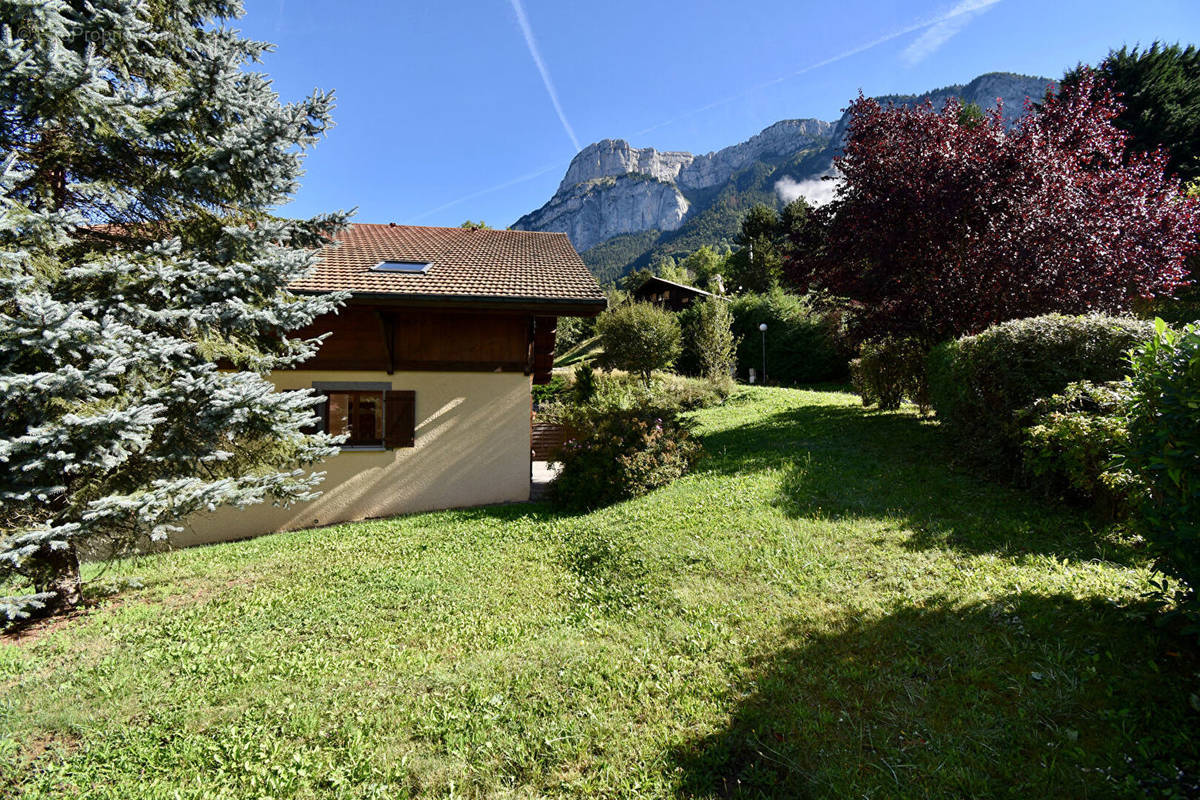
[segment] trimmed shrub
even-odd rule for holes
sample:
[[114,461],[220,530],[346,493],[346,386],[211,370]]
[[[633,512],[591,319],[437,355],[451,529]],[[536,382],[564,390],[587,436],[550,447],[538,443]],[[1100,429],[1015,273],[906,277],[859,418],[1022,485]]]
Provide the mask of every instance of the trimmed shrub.
[[1154,337],[1133,355],[1132,395],[1127,464],[1148,486],[1146,498],[1139,508],[1141,528],[1155,556],[1155,568],[1163,577],[1156,585],[1161,599],[1173,601],[1200,627],[1200,431],[1200,326],[1192,325],[1174,333],[1160,320],[1156,320]]
[[674,314],[649,303],[636,302],[623,304],[601,314],[597,322],[597,331],[604,349],[604,362],[606,366],[627,370],[641,375],[645,384],[649,385],[651,374],[654,370],[666,369],[673,365],[681,350],[681,332],[680,325]]
[[691,436],[691,425],[672,408],[650,402],[625,405],[602,402],[564,408],[560,419],[575,434],[560,449],[558,456],[563,468],[551,487],[551,498],[557,504],[568,509],[587,510],[639,496],[670,483],[690,470],[700,455],[700,446]]
[[848,373],[849,352],[841,340],[839,318],[833,314],[816,313],[805,300],[798,296],[776,290],[765,294],[746,294],[733,299],[730,306],[734,318],[733,331],[740,339],[737,348],[737,372],[740,379],[747,380],[749,368],[762,369],[762,337],[758,328],[761,323],[767,323],[766,342],[767,371],[771,384],[790,385],[846,380]]
[[916,339],[889,336],[863,343],[859,357],[850,362],[850,377],[855,390],[861,397],[864,405],[875,405],[884,410],[897,410],[905,399],[918,405],[922,413],[929,413],[930,408],[925,374],[926,350]]
[[1092,506],[1105,515],[1113,518],[1125,516],[1133,501],[1141,492],[1142,484],[1131,471],[1117,464],[1128,445],[1128,411],[1131,398],[1129,384],[1125,382],[1093,383],[1083,381],[1069,384],[1062,393],[1038,400],[1018,416],[1018,423],[1026,428],[1022,448],[1023,469],[1033,484],[1048,494]]
[[960,444],[960,451],[990,466],[1013,474],[1019,469],[1024,431],[1016,413],[1038,399],[1062,392],[1069,383],[1084,380],[1099,383],[1121,379],[1128,371],[1128,352],[1154,335],[1151,323],[1124,317],[1092,316],[1071,317],[1056,314],[1002,323],[973,336],[967,336],[935,347],[928,358],[927,369],[930,401],[939,419]]

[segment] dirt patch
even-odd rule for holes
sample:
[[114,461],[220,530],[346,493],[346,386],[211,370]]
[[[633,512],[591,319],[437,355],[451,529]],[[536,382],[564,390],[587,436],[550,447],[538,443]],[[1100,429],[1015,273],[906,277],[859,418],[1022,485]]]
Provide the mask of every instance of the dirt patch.
[[127,604],[140,603],[174,609],[190,606],[239,586],[253,585],[258,579],[258,575],[239,575],[218,583],[204,583],[203,579],[181,580],[175,586],[183,590],[166,595],[148,596],[145,588],[132,588],[110,595],[88,600],[80,607],[71,611],[36,620],[12,630],[0,633],[0,646],[28,646],[65,627],[97,611],[118,608]]
[[23,646],[32,644],[79,619],[84,617],[95,607],[91,606],[85,606],[71,611],[36,620],[12,630],[0,634],[0,645],[15,646]]
[[200,586],[197,580],[180,582],[180,586],[185,587],[184,591],[161,597],[159,601],[163,606],[170,608],[180,608],[200,603],[212,597],[241,586],[252,586],[258,579],[258,575],[239,575],[218,583],[208,583]]

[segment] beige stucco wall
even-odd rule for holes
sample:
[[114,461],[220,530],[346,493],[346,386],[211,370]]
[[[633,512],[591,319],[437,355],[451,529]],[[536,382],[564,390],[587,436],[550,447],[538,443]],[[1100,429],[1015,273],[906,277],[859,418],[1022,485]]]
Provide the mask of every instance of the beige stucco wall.
[[171,541],[177,546],[232,540],[266,533],[420,511],[528,500],[530,485],[530,377],[512,373],[424,372],[290,371],[274,373],[272,380],[279,389],[307,388],[315,382],[388,382],[394,390],[415,390],[416,414],[415,447],[390,450],[347,450],[327,460],[319,469],[327,473],[316,500],[282,509],[268,504],[243,509],[227,508],[190,517]]

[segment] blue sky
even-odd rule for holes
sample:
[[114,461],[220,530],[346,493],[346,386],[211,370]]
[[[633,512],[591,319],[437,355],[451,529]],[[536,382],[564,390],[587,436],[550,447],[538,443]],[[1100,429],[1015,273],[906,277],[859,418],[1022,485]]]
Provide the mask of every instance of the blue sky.
[[833,121],[861,88],[867,95],[914,92],[967,81],[986,71],[1008,71],[1056,78],[1077,62],[1095,63],[1112,47],[1155,41],[1200,43],[1200,0],[1094,0],[903,0],[780,0],[742,2],[623,0],[589,3],[570,0],[466,0],[460,2],[248,0],[246,16],[236,24],[249,36],[278,45],[263,63],[284,100],[295,100],[317,87],[337,91],[336,128],[309,155],[302,190],[284,212],[297,216],[357,206],[357,221],[454,226],[469,218],[503,228],[550,198],[577,147],[604,138],[623,138],[638,146],[706,152],[739,142],[780,119],[811,116]]

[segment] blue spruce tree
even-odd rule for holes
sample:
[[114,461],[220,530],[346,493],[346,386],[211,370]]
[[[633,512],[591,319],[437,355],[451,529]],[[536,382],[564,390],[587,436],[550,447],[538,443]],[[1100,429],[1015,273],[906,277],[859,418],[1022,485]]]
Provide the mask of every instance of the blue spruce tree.
[[243,38],[225,25],[242,14],[240,3],[217,0],[93,0],[87,3],[0,1],[0,588],[0,626],[80,603],[79,554],[121,554],[145,542],[165,540],[188,514],[220,506],[293,502],[311,497],[321,476],[306,469],[333,452],[335,440],[306,432],[315,400],[308,392],[276,392],[264,375],[310,357],[319,343],[288,335],[337,306],[343,298],[294,296],[286,287],[309,270],[320,247],[346,220],[341,213],[297,222],[271,213],[296,190],[304,153],[331,125],[332,94],[317,93],[301,102],[283,105],[255,64],[268,45]]

